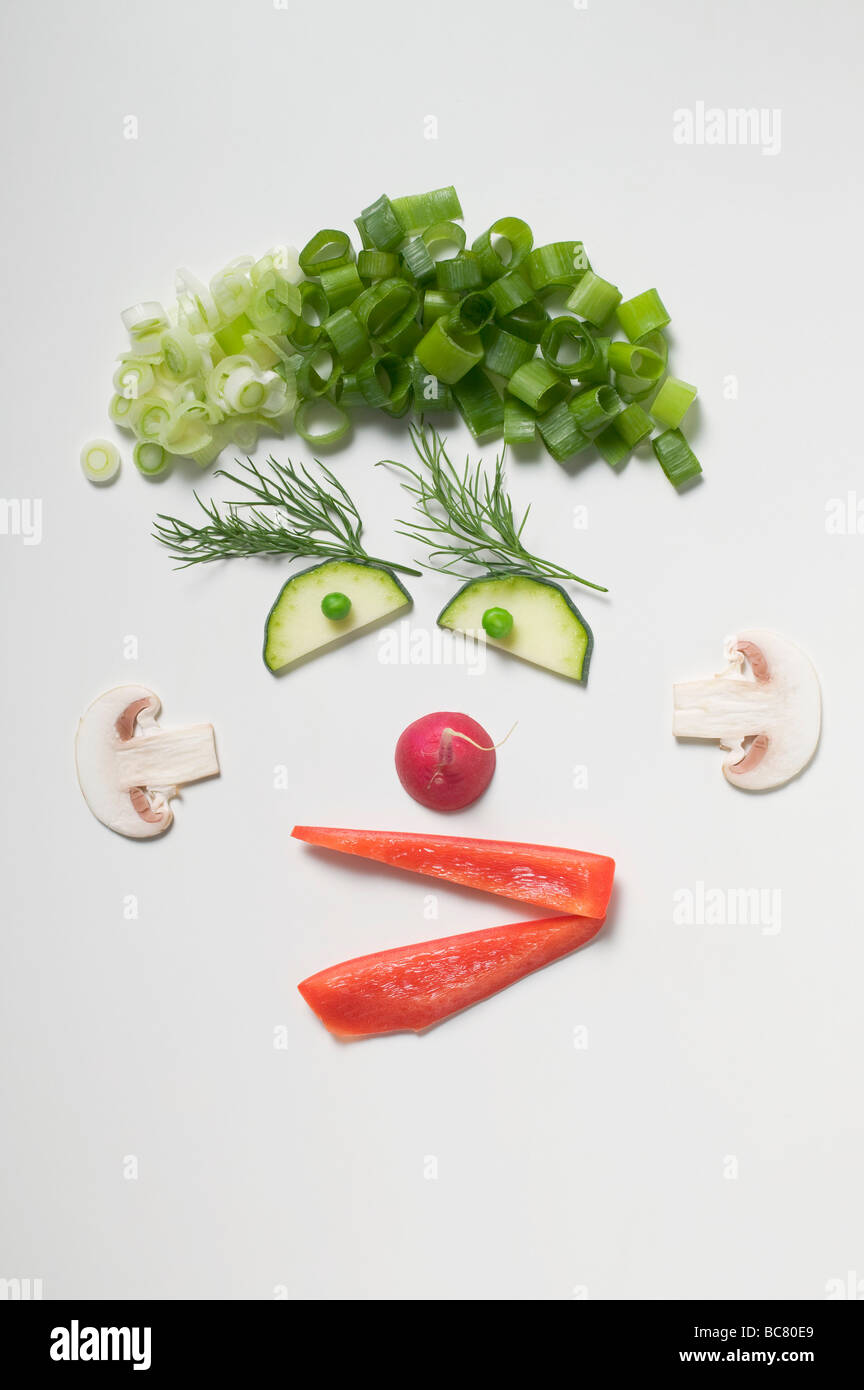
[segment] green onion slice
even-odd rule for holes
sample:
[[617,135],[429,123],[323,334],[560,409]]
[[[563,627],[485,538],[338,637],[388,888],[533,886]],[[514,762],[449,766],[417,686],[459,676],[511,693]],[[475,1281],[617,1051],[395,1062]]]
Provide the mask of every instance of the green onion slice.
[[450,258],[439,260],[436,266],[436,275],[438,287],[444,290],[462,292],[480,288],[483,284],[483,277],[479,261],[473,252],[466,251]]
[[613,468],[619,467],[629,456],[631,451],[630,447],[616,430],[613,423],[596,435],[593,442],[606,463]]
[[323,271],[336,269],[354,261],[354,251],[349,235],[343,231],[332,229],[322,229],[305,244],[299,255],[299,264],[304,274],[311,277],[320,276]]
[[454,292],[435,289],[429,289],[425,292],[423,301],[422,322],[424,329],[430,328],[437,318],[444,316],[448,317],[459,304],[459,296]]
[[504,420],[504,408],[502,399],[492,382],[481,366],[476,366],[454,384],[452,389],[459,411],[476,441],[502,434]]
[[567,300],[567,307],[575,314],[598,327],[605,323],[621,300],[621,292],[616,286],[598,276],[591,270],[586,270]]
[[118,474],[120,467],[120,454],[115,445],[109,441],[102,439],[93,439],[82,448],[80,456],[81,467],[88,480],[95,483],[108,483]]
[[357,269],[361,280],[376,280],[393,277],[399,272],[399,259],[395,253],[383,251],[373,248],[360,250],[357,257]]
[[481,332],[491,322],[495,315],[494,302],[487,291],[480,290],[467,293],[458,304],[453,320],[454,326],[463,333],[469,334]]
[[488,369],[508,378],[521,366],[534,358],[535,352],[534,344],[508,332],[497,324],[491,324],[483,331],[482,338],[485,353],[484,364]]
[[690,481],[702,473],[701,465],[680,430],[674,427],[655,437],[652,441],[652,448],[668,480],[677,488]]
[[541,353],[547,364],[562,375],[571,379],[579,377],[597,365],[598,353],[594,339],[587,325],[569,316],[561,316],[550,320],[544,329],[540,342]]
[[426,247],[433,261],[437,262],[445,258],[444,253],[449,251],[451,255],[458,255],[464,251],[466,242],[466,234],[464,228],[451,221],[441,221],[428,226],[421,234],[421,240]]
[[537,427],[548,452],[559,462],[571,457],[588,447],[590,440],[580,427],[565,401],[559,401],[549,409],[540,414],[537,420]]
[[[501,327],[527,341],[538,344],[549,321],[549,316],[540,301],[532,299],[500,319]],[[494,294],[495,284],[489,290]]]
[[523,268],[532,287],[535,292],[562,285],[574,285],[590,267],[581,241],[563,241],[535,248],[524,259]]
[[483,359],[483,348],[477,334],[465,335],[454,328],[451,321],[442,317],[435,320],[430,329],[418,343],[415,350],[416,357],[429,372],[448,385],[453,385]]
[[419,284],[424,284],[434,278],[436,266],[427,245],[421,236],[416,236],[408,241],[401,252],[404,267],[412,279]]
[[651,406],[651,413],[657,421],[667,426],[674,428],[680,425],[697,394],[697,388],[682,380],[673,376],[668,376],[663,382]]
[[286,334],[291,344],[301,350],[310,347],[316,343],[321,333],[323,323],[330,314],[330,307],[325,293],[319,285],[311,281],[306,281],[300,285],[301,311],[294,328]]
[[560,373],[549,366],[547,362],[539,358],[534,358],[517,369],[507,382],[507,390],[521,400],[535,412],[544,413],[565,396],[567,386]]
[[[297,391],[301,399],[307,399],[323,396],[330,390],[341,375],[342,368],[336,363],[332,354],[325,346],[317,345],[305,358],[297,369],[296,376]],[[256,408],[261,404],[257,401]]]
[[497,316],[503,317],[517,310],[531,301],[534,296],[534,292],[527,280],[518,270],[510,270],[491,283],[488,290],[494,302]]
[[664,327],[670,322],[670,317],[656,290],[652,288],[631,299],[619,304],[616,311],[619,324],[627,337],[632,343],[640,342],[648,334]]
[[621,377],[634,379],[643,383],[653,383],[658,380],[664,369],[664,361],[662,355],[650,348],[628,342],[611,341],[608,350],[608,360],[610,368]]
[[587,434],[593,433],[606,425],[622,409],[622,401],[611,385],[598,385],[580,393],[569,402],[569,409],[579,428]]
[[[527,223],[517,217],[502,217],[472,243],[472,250],[477,255],[483,274],[487,280],[494,280],[513,270],[525,260],[533,245],[533,233]],[[502,247],[506,253],[502,255]]]
[[362,231],[369,246],[385,251],[393,251],[399,246],[404,238],[405,230],[392,204],[386,195],[382,195],[361,212]]
[[415,406],[420,413],[453,410],[454,400],[451,388],[427,370],[415,356],[411,361],[413,393]]
[[137,441],[133,450],[133,458],[135,465],[144,476],[151,477],[159,476],[165,473],[169,465],[169,457],[162,445],[154,441]]
[[653,428],[651,419],[638,403],[631,403],[618,413],[612,421],[612,427],[627,446],[629,450],[650,436]]
[[463,213],[459,199],[453,186],[447,186],[423,194],[406,196],[394,199],[391,206],[401,226],[405,233],[421,231],[435,223],[445,220],[462,219]]
[[325,320],[322,326],[324,332],[332,344],[343,366],[349,370],[356,368],[372,352],[367,332],[350,308],[341,308]]
[[[300,402],[294,417],[294,425],[297,432],[303,439],[317,447],[324,447],[340,442],[349,431],[351,422],[347,413],[341,405],[321,399]],[[315,428],[323,420],[323,428]]]
[[363,291],[363,283],[355,263],[351,262],[343,265],[322,271],[320,275],[320,284],[330,307],[334,311],[351,303]]
[[506,445],[512,445],[533,442],[536,436],[536,416],[532,410],[517,398],[507,395],[504,400],[503,440]]

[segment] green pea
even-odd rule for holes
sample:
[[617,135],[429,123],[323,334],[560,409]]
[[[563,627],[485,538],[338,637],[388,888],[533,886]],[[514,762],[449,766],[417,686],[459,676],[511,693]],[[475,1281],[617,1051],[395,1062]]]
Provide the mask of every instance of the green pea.
[[503,639],[509,635],[513,627],[514,620],[512,615],[508,610],[498,607],[492,607],[485,611],[482,618],[482,626],[488,636],[494,639]]
[[351,600],[344,594],[340,592],[333,592],[325,596],[321,602],[321,609],[324,616],[333,621],[338,621],[347,617],[351,609]]

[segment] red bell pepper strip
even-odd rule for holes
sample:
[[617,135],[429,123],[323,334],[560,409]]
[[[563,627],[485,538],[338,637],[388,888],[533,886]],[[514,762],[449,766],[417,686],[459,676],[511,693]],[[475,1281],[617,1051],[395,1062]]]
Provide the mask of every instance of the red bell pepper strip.
[[346,1039],[406,1030],[420,1031],[488,997],[592,940],[604,923],[578,916],[563,916],[494,927],[371,954],[340,963],[307,978],[297,988],[329,1032]]
[[437,835],[301,826],[295,826],[291,835],[307,843],[364,857],[405,869],[570,914],[602,919],[606,914],[614,876],[615,861],[607,856],[541,845]]

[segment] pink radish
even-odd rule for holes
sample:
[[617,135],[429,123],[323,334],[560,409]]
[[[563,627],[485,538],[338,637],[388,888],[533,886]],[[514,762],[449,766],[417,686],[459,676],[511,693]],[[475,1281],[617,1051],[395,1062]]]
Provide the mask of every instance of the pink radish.
[[397,743],[395,758],[397,774],[403,787],[411,797],[428,808],[446,812],[462,809],[477,800],[487,788],[496,767],[495,746],[485,729],[467,715],[454,712],[435,712],[416,720],[403,731]]

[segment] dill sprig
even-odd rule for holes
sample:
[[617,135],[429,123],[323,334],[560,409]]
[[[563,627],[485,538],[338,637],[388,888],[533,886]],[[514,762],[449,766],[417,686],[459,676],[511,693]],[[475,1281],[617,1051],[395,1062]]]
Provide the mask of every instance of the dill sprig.
[[214,476],[224,478],[247,493],[247,497],[224,503],[222,511],[216,502],[205,502],[195,493],[195,499],[208,521],[198,527],[173,516],[158,514],[152,536],[170,550],[179,568],[235,557],[282,554],[294,557],[319,557],[377,564],[409,575],[420,575],[419,570],[368,555],[361,541],[363,523],[354,501],[333,473],[317,460],[317,466],[329,486],[322,485],[305,466],[284,465],[269,457],[267,475],[250,460],[237,465],[243,477],[219,469]]
[[562,566],[533,555],[523,544],[522,535],[531,505],[518,522],[506,487],[502,457],[496,457],[492,478],[479,462],[473,467],[468,459],[462,472],[453,464],[437,431],[411,425],[411,438],[424,471],[394,460],[382,460],[409,476],[401,485],[414,499],[415,510],[426,520],[398,520],[398,533],[429,548],[429,561],[423,567],[446,573],[460,573],[453,566],[469,564],[486,569],[489,574],[523,575],[569,580],[606,593],[606,588],[585,579]]

